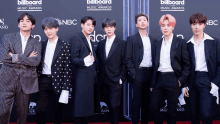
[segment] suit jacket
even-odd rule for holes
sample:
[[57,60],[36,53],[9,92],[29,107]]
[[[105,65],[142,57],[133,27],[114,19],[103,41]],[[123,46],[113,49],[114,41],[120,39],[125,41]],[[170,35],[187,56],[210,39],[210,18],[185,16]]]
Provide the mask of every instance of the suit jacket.
[[[185,82],[186,82],[190,73],[191,64],[190,59],[190,57],[187,45],[185,40],[177,37],[176,35],[173,35],[173,40],[171,46],[170,54],[171,66],[177,76],[179,81],[180,81],[182,86],[184,86]],[[152,82],[151,87],[152,89],[156,83],[157,77],[157,71],[159,67],[160,59],[160,53],[163,39],[162,39],[158,41],[156,47],[156,52],[155,56],[156,56],[154,69]]]
[[[74,73],[74,116],[77,117],[83,117],[87,116],[94,115],[94,110],[95,100],[96,96],[94,95],[95,89],[94,83],[96,82],[96,66],[97,60],[94,45],[94,43],[90,41],[92,48],[92,52],[90,49],[88,42],[86,38],[82,32],[78,33],[77,33],[70,39],[71,49],[71,60],[75,70]],[[84,58],[88,56],[91,52],[92,53],[94,57],[95,60],[91,66],[87,67],[84,62]]]
[[[61,93],[62,90],[69,90],[71,79],[72,74],[71,69],[70,51],[70,44],[64,41],[59,38],[58,39],[54,53],[52,62],[51,67],[52,83],[54,91],[58,94]],[[43,69],[45,63],[44,63],[46,51],[48,40],[48,39],[44,41],[41,41],[42,47],[41,57],[42,56],[41,62],[38,67],[38,74],[39,78],[42,73]]]
[[124,80],[125,82],[127,73],[126,68],[124,56],[126,46],[126,42],[124,40],[120,39],[116,36],[113,42],[111,47],[107,59],[106,56],[106,39],[103,40],[99,42],[96,52],[97,52],[97,57],[99,61],[99,69],[98,78],[100,83],[102,83],[105,75],[105,72],[111,80],[115,82],[119,82],[120,78],[123,82]]
[[[143,59],[144,50],[143,48],[143,44],[139,31],[137,34],[130,36],[127,38],[126,53],[125,52],[126,56],[126,60],[125,58],[126,64],[127,66],[128,74],[130,77],[130,79],[133,79],[137,74],[137,70],[139,66]],[[154,57],[155,51],[155,45],[157,41],[156,39],[149,35],[151,46],[152,63],[152,66],[154,66],[154,62],[153,62],[155,59],[155,55]]]
[[[23,55],[22,52],[22,46],[20,32],[16,33],[13,33],[4,35],[2,41],[2,46],[4,47],[5,51],[2,56],[2,63],[3,63],[2,67],[0,71],[0,80],[1,78],[0,85],[0,90],[7,91],[12,90],[17,82],[18,81],[20,82],[22,89],[25,94],[29,94],[33,93],[38,92],[38,79],[37,74],[36,67],[40,62],[41,56],[40,51],[41,53],[41,44],[35,39],[31,36],[29,38],[26,45],[25,50]],[[9,54],[10,51],[13,54],[18,54],[18,60],[16,63],[12,63],[12,58]],[[35,57],[29,57],[29,55],[34,51],[35,51],[39,54]]]
[[[214,38],[214,40],[208,40],[208,39],[204,41],[205,57],[206,62],[209,75],[209,78],[211,82],[215,84],[219,87],[220,87],[220,41],[218,39]],[[193,43],[189,42],[187,44],[188,46],[191,59],[192,66],[191,71],[189,78],[189,80],[187,84],[185,85],[190,89],[194,86],[195,80],[195,62],[196,64],[195,58],[194,47]]]

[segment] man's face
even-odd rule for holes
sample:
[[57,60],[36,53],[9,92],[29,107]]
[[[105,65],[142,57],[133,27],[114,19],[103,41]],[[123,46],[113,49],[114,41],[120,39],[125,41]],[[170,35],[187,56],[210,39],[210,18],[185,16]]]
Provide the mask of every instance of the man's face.
[[143,30],[146,29],[147,29],[147,27],[149,24],[147,18],[145,16],[141,16],[137,18],[137,22],[136,27],[138,27],[138,28]]
[[93,32],[94,28],[94,25],[92,24],[92,20],[88,19],[90,20],[88,20],[84,23],[85,24],[81,23],[82,30],[85,34],[89,35]]
[[56,37],[57,36],[58,28],[57,26],[57,28],[51,27],[53,28],[47,27],[45,27],[44,30],[45,35],[49,38],[47,39],[52,39]]
[[21,19],[18,25],[21,31],[29,31],[34,28],[35,25],[32,25],[32,22],[28,19],[27,15],[25,16],[24,17],[22,20]]
[[164,20],[160,27],[161,27],[161,31],[162,33],[165,37],[168,36],[172,35],[172,34],[174,27],[173,27],[170,25],[168,20]]
[[104,30],[107,36],[109,37],[113,36],[116,28],[114,26],[110,26],[108,25],[104,27]]
[[193,34],[197,36],[201,34],[203,34],[204,29],[206,25],[203,23],[192,23],[191,26]]

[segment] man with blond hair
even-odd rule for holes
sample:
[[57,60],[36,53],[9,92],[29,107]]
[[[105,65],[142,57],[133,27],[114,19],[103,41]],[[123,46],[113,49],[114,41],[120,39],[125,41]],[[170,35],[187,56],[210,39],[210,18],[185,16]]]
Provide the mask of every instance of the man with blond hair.
[[153,115],[154,123],[155,124],[163,124],[163,122],[160,118],[159,113],[159,107],[160,101],[164,96],[167,98],[168,116],[167,121],[168,119],[168,124],[176,124],[176,109],[178,101],[179,90],[181,85],[184,85],[190,73],[190,58],[188,48],[185,40],[179,38],[175,35],[173,33],[174,28],[176,23],[176,19],[171,15],[167,14],[162,16],[159,22],[159,23],[162,33],[164,36],[162,39],[157,42],[155,56],[156,56],[152,82],[151,87],[152,94],[151,92],[151,94],[150,109]]

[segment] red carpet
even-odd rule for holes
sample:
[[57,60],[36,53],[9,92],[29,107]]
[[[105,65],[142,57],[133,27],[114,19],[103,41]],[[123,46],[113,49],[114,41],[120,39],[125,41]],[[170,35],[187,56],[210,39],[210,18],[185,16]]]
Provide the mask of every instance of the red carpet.
[[[107,122],[97,122],[95,123],[89,123],[92,124],[111,124]],[[188,121],[184,122],[178,122],[175,124],[192,124]],[[121,122],[118,124],[133,124],[130,122]],[[213,121],[213,124],[220,124],[220,121]],[[64,124],[74,124],[72,123],[61,123]],[[29,124],[37,124],[35,123],[26,123]],[[8,123],[11,124],[18,124],[16,123]],[[148,123],[151,124],[153,124],[153,122]],[[46,123],[49,124],[54,124],[52,123]],[[164,124],[167,124],[165,121]],[[139,124],[140,124],[140,123],[139,122]],[[202,123],[201,122],[201,124],[202,124]]]

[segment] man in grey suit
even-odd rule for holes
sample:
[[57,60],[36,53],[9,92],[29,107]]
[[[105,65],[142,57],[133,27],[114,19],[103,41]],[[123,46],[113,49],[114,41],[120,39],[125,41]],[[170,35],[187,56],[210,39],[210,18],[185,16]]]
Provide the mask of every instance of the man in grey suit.
[[2,55],[2,62],[3,64],[0,70],[0,124],[8,124],[10,115],[14,101],[14,97],[16,98],[17,116],[17,124],[26,124],[26,120],[28,112],[28,107],[30,100],[30,94],[38,92],[38,80],[37,76],[36,67],[40,62],[41,58],[41,44],[29,34],[35,25],[35,18],[31,15],[27,13],[23,13],[18,19],[18,27],[20,28],[20,32],[16,33],[7,34],[3,37],[1,46],[4,51],[5,52],[1,51]]

